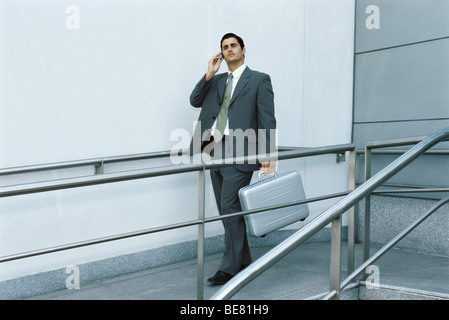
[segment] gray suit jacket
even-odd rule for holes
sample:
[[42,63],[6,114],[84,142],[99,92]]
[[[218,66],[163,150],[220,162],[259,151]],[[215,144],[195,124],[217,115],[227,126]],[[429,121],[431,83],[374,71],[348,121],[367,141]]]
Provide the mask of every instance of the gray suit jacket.
[[[253,154],[254,148],[257,153],[267,153],[274,152],[276,121],[274,107],[274,96],[270,77],[266,74],[252,70],[246,67],[239,80],[233,93],[228,111],[229,125],[229,129],[233,132],[244,133],[244,156]],[[205,131],[211,128],[218,114],[222,101],[227,78],[227,73],[222,73],[214,76],[210,81],[205,81],[205,76],[198,82],[191,94],[190,99],[191,105],[198,108],[202,108],[198,120],[199,122],[193,136],[190,150],[192,155],[200,151],[201,144],[197,142],[204,140],[205,135]],[[259,164],[244,164],[236,166],[243,171],[253,171],[259,169]],[[240,152],[235,152],[238,146],[238,142],[233,141],[234,155],[241,156]],[[266,129],[260,132],[259,129]],[[254,137],[251,132],[255,133]],[[254,143],[253,147],[249,146]]]

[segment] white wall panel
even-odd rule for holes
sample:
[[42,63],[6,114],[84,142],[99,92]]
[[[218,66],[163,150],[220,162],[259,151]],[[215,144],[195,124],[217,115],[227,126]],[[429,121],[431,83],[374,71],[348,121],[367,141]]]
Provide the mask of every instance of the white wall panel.
[[[219,50],[220,37],[227,32],[235,32],[244,38],[247,49],[247,63],[250,68],[271,74],[274,90],[280,145],[317,146],[350,142],[354,0],[320,1],[210,1],[204,0],[172,1],[108,0],[99,1],[3,0],[0,6],[0,168],[118,155],[167,150],[176,143],[170,140],[170,133],[179,127],[192,132],[192,122],[197,119],[199,111],[189,105],[189,93],[206,70],[208,59]],[[9,198],[0,200],[0,256],[51,246],[194,219],[197,215],[197,173],[175,176]],[[33,273],[189,240],[196,239],[196,228],[190,228],[2,264],[0,275],[2,280]],[[333,159],[312,162],[299,161],[296,167],[304,173],[307,193],[315,196],[325,185],[327,190],[347,189],[347,180],[314,174],[321,168],[344,177],[348,166],[336,163]],[[25,183],[37,179],[47,180],[93,173],[84,168],[69,172],[55,171],[28,176],[23,174],[1,179],[0,186]],[[72,16],[65,11],[70,4],[79,8],[79,29],[68,29],[65,22]],[[217,215],[210,184],[207,179],[207,216]],[[156,165],[140,162],[134,165],[115,165],[106,170],[118,171]],[[215,223],[206,227],[207,236],[222,233],[221,223]]]

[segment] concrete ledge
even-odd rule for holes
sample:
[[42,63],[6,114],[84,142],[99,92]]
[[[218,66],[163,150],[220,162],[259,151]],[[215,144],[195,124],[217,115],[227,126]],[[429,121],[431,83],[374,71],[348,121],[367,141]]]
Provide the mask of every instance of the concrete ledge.
[[[155,249],[110,258],[78,265],[80,278],[80,285],[82,285],[100,280],[150,269],[183,261],[196,258],[197,256],[197,240],[170,245]],[[36,295],[50,292],[66,288],[66,281],[70,274],[66,272],[66,268],[62,268],[56,270],[48,271],[0,282],[0,299],[4,300],[15,299],[20,299]],[[248,240],[250,247],[261,247],[274,246],[287,238],[298,230],[280,230],[269,234],[262,238],[258,238],[249,236]],[[205,238],[205,256],[222,252],[224,249],[224,242],[223,235]],[[309,242],[325,242],[330,241],[330,228],[325,228],[307,241]],[[345,226],[342,231],[342,238],[347,239],[347,229]]]
[[449,300],[449,295],[447,294],[415,289],[401,287],[382,284],[379,284],[379,288],[374,288],[368,289],[364,282],[360,282],[359,287],[359,300]]
[[[371,196],[371,238],[370,240],[372,244],[386,244],[420,216],[428,209],[434,205],[437,200],[433,200],[412,198],[389,196]],[[445,257],[449,257],[449,246],[447,245],[449,238],[447,230],[449,230],[449,204],[442,207],[399,242],[395,247],[412,251]],[[357,239],[362,242],[363,232],[364,210],[364,203],[362,200],[359,205]]]

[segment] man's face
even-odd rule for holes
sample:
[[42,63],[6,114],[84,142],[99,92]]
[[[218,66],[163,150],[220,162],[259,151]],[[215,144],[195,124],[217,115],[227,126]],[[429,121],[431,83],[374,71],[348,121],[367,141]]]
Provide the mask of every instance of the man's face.
[[246,52],[245,48],[242,49],[240,45],[237,40],[238,39],[233,38],[229,38],[222,41],[222,51],[224,60],[229,64],[230,63],[236,63],[243,62],[244,56]]

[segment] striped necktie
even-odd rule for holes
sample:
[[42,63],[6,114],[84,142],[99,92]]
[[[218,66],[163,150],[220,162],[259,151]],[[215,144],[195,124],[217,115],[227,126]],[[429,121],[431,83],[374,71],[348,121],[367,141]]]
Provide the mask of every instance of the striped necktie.
[[217,144],[223,137],[225,128],[228,115],[228,108],[230,104],[230,99],[232,90],[233,76],[231,72],[228,77],[228,80],[226,85],[223,99],[219,112],[215,129],[214,136],[214,140]]

